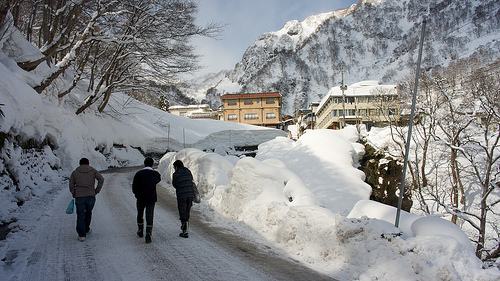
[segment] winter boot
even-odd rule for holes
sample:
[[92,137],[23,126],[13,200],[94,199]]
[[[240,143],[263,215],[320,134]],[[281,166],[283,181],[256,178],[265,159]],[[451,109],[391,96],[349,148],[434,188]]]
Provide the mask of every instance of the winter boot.
[[151,243],[152,239],[151,241],[152,230],[153,226],[151,225],[147,225],[146,228],[145,242],[147,243]]
[[144,224],[142,223],[138,223],[138,229],[137,234],[141,239],[144,235]]
[[180,237],[187,238],[189,237],[188,231],[189,225],[188,221],[182,221],[181,228],[182,232],[179,235]]

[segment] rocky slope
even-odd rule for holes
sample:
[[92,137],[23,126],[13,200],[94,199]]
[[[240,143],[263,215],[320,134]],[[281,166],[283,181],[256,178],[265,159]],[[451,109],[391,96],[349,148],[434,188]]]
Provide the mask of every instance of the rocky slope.
[[[422,21],[427,20],[422,66],[424,70],[447,65],[452,61],[480,54],[482,58],[493,61],[500,55],[500,2],[495,0],[465,0],[461,1],[443,0],[362,0],[357,4],[345,9],[309,17],[302,22],[294,20],[287,23],[281,30],[263,34],[248,48],[240,62],[224,78],[241,86],[241,92],[255,92],[278,91],[283,95],[283,114],[292,114],[295,109],[307,107],[309,102],[321,100],[331,87],[341,85],[341,70],[343,66],[345,83],[349,84],[364,80],[378,80],[382,83],[394,84],[408,76],[415,69]],[[212,83],[203,87],[209,89],[210,100],[214,101],[214,92],[219,94],[225,91],[221,86],[221,78],[216,81],[204,79]]]

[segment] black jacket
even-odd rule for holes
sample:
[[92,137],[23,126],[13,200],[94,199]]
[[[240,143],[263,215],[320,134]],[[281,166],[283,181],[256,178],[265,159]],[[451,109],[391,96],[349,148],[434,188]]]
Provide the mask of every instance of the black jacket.
[[173,174],[172,179],[172,183],[176,191],[177,198],[181,198],[194,197],[193,184],[194,186],[193,178],[192,174],[188,168],[184,167],[179,167]]
[[134,177],[132,186],[132,190],[136,198],[141,201],[147,203],[157,202],[156,184],[160,182],[161,178],[160,174],[156,171],[148,169],[143,169],[136,173]]

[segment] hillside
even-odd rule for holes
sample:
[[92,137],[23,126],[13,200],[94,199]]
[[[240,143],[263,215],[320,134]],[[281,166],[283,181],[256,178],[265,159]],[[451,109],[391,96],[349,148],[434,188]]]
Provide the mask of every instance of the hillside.
[[51,188],[64,178],[65,174],[78,166],[79,158],[84,157],[91,159],[91,165],[100,170],[115,167],[141,165],[145,155],[160,157],[167,151],[175,151],[190,147],[222,153],[230,152],[233,147],[255,146],[278,136],[286,136],[285,132],[279,130],[216,120],[194,120],[174,115],[139,102],[122,93],[113,93],[108,108],[101,113],[91,110],[80,115],[75,114],[78,104],[82,103],[86,96],[85,84],[79,87],[63,99],[59,99],[53,93],[39,94],[31,87],[33,81],[38,81],[43,77],[36,72],[25,72],[15,63],[21,58],[41,56],[40,50],[29,43],[13,25],[5,24],[0,27],[0,74],[0,108],[2,112],[0,116],[0,183],[2,190],[0,201],[6,208],[7,212],[0,211],[0,223],[10,223],[14,218],[14,212],[33,196]]
[[[417,51],[422,19],[426,18],[427,22],[422,66],[425,72],[436,67],[446,67],[450,62],[475,56],[490,62],[498,58],[500,46],[500,2],[494,0],[476,1],[425,0],[425,1],[364,0],[346,9],[309,17],[302,22],[295,20],[288,22],[281,30],[263,34],[248,48],[240,62],[226,76],[222,84],[226,85],[231,82],[240,86],[242,92],[256,92],[279,91],[283,96],[283,113],[292,114],[294,109],[306,107],[309,102],[321,100],[331,87],[341,85],[341,64],[344,68],[344,78],[347,85],[364,80],[376,80],[388,84],[394,84],[411,74],[416,67]],[[200,88],[216,87],[219,94],[227,90],[218,80]],[[200,91],[188,91],[192,95],[200,95]],[[209,100],[214,101],[212,90]]]

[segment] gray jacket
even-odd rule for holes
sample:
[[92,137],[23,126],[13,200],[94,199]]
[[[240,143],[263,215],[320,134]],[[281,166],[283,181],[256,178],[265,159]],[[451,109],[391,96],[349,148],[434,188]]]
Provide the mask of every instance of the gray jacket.
[[[79,197],[94,196],[99,193],[102,188],[104,182],[104,178],[97,170],[90,166],[85,164],[80,166],[72,172],[69,182],[69,188],[74,198]],[[99,181],[96,188],[95,186],[95,180]]]

